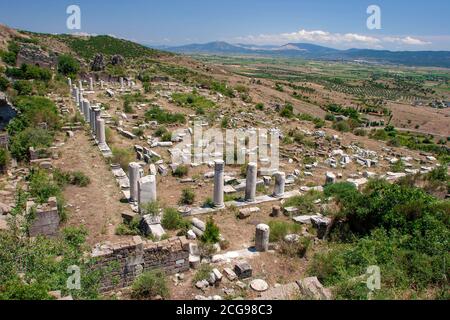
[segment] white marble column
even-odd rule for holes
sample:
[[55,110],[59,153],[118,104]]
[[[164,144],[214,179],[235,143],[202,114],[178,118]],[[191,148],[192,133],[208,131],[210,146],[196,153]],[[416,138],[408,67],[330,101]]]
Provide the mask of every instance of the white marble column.
[[89,79],[89,87],[90,91],[94,91],[94,88],[93,79],[91,76]]
[[255,243],[255,248],[257,252],[264,252],[268,250],[269,239],[270,235],[270,227],[264,224],[260,224],[256,226]]
[[257,164],[253,162],[248,164],[247,171],[246,185],[245,194],[245,201],[248,202],[254,202],[256,197],[257,177]]
[[134,162],[133,162],[129,164],[128,175],[129,175],[130,191],[130,200],[133,201],[137,201],[138,199],[138,184],[141,177],[140,174],[141,167],[138,163]]
[[214,203],[215,207],[219,208],[223,208],[224,206],[224,161],[222,160],[216,160],[215,163],[214,187]]
[[106,139],[105,124],[105,120],[100,118],[99,118],[97,122],[98,128],[98,134],[97,140],[99,145],[103,145],[106,144]]
[[286,176],[284,172],[278,172],[274,174],[275,180],[275,185],[274,190],[273,197],[280,198],[284,195],[285,191]]

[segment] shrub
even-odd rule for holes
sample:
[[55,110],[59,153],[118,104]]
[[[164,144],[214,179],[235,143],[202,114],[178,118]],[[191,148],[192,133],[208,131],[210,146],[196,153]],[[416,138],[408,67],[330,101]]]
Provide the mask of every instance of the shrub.
[[161,127],[158,127],[154,134],[157,137],[161,137],[168,132],[167,128],[163,126],[159,126]]
[[367,133],[366,132],[364,129],[356,129],[353,131],[353,135],[354,134],[357,136],[366,136]]
[[33,91],[33,87],[31,82],[26,80],[19,80],[14,83],[13,88],[18,92],[16,93],[20,96],[27,96],[31,95]]
[[145,113],[145,119],[148,121],[152,121],[152,120],[156,121],[161,124],[172,124],[177,123],[184,124],[186,123],[186,119],[184,115],[185,114],[177,113],[173,113],[167,112],[162,109],[158,106],[153,106],[152,108]]
[[124,170],[128,170],[128,164],[134,160],[134,153],[129,149],[117,148],[113,147],[112,150],[113,156],[111,161],[114,163],[119,164],[122,168]]
[[115,233],[117,235],[127,236],[131,236],[140,235],[141,233],[139,227],[141,219],[141,216],[135,216],[130,222],[126,223],[119,224],[116,228]]
[[179,203],[181,205],[191,205],[194,203],[195,199],[195,194],[193,190],[191,189],[184,189],[182,192],[182,194]]
[[169,298],[169,291],[166,278],[166,274],[161,270],[151,270],[153,271],[148,271],[142,274],[133,282],[132,289],[132,297],[135,299],[149,299],[157,297],[155,296],[160,296],[163,298]]
[[181,178],[187,176],[188,172],[189,172],[189,168],[185,165],[179,165],[173,173],[173,176]]
[[158,202],[156,201],[152,202],[150,202],[148,203],[142,204],[140,208],[142,216],[143,215],[150,215],[155,216],[159,215],[160,211],[160,206]]
[[172,141],[172,134],[171,132],[167,132],[163,134],[161,138],[161,140],[165,142],[169,142]]
[[128,114],[134,113],[134,110],[131,104],[127,99],[125,102],[124,100],[123,108],[124,112]]
[[297,224],[281,221],[272,221],[269,223],[270,231],[269,242],[276,242],[284,240],[284,237],[289,234],[295,234],[301,231],[301,226]]
[[42,170],[36,170],[31,173],[29,178],[30,182],[29,189],[31,195],[37,199],[39,203],[43,203],[47,202],[50,197],[57,196],[61,195],[61,190],[58,185],[54,182],[46,171]]
[[82,172],[78,171],[74,172],[72,174],[71,184],[76,185],[80,187],[85,187],[89,185],[91,181],[89,180],[91,179]]
[[176,209],[172,208],[168,208],[164,210],[164,212],[162,220],[162,226],[167,229],[170,230],[176,230],[180,228],[183,228],[186,224],[182,216]]
[[216,205],[215,204],[212,198],[208,197],[204,202],[202,206],[204,208],[212,208]]
[[0,148],[0,168],[6,169],[7,165],[8,165],[9,159],[10,158],[8,150],[7,150],[4,148]]
[[286,207],[294,207],[298,208],[300,212],[306,214],[310,214],[315,211],[315,208],[314,201],[320,198],[322,193],[314,191],[311,191],[301,196],[295,196],[290,198],[286,200],[283,206]]
[[218,227],[215,223],[213,218],[211,217],[210,216],[206,224],[206,228],[201,238],[202,243],[213,244],[218,243],[220,240],[220,231]]
[[350,132],[350,128],[349,124],[345,121],[338,121],[333,125],[333,129],[334,129],[340,132]]
[[8,80],[5,77],[1,76],[0,77],[0,91],[6,91],[10,84]]
[[77,74],[80,70],[80,65],[76,59],[69,55],[60,55],[58,59],[58,72],[64,75],[65,76],[69,76],[73,78],[75,78]]
[[265,107],[263,103],[259,103],[257,104],[256,104],[255,108],[258,110],[263,111]]
[[345,182],[340,182],[333,184],[329,184],[324,187],[324,194],[327,198],[328,197],[334,196],[339,202],[346,201],[344,200],[349,199],[354,196],[358,193],[358,191],[356,187],[353,183]]
[[282,108],[280,112],[280,116],[287,118],[293,118],[294,116],[294,112],[292,104],[288,103]]
[[201,264],[199,268],[192,279],[193,284],[197,283],[196,282],[209,279],[210,275],[211,271],[212,273],[213,267],[209,264]]
[[447,164],[444,163],[440,165],[442,166],[437,167],[427,174],[427,179],[430,181],[436,181],[447,182],[449,177],[448,178],[448,173]]
[[64,240],[67,243],[76,249],[80,249],[85,242],[88,234],[88,231],[83,227],[65,227],[62,232]]

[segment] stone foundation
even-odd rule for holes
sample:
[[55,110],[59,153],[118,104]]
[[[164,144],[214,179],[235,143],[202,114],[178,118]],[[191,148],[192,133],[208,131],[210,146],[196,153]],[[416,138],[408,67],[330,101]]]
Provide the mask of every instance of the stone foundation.
[[131,241],[97,246],[90,255],[97,260],[92,268],[103,270],[105,273],[100,281],[99,291],[106,292],[131,286],[134,280],[143,272],[155,269],[160,269],[166,272],[167,275],[185,272],[189,270],[189,243],[185,237],[175,237],[155,243],[151,241],[143,240],[138,236]]

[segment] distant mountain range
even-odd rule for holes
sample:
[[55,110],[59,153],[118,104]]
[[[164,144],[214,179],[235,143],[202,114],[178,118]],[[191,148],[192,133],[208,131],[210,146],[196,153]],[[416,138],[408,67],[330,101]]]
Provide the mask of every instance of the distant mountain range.
[[234,55],[252,55],[272,57],[300,58],[314,60],[343,61],[355,61],[371,63],[392,64],[411,66],[443,67],[450,68],[450,51],[396,51],[361,49],[340,50],[312,44],[304,43],[290,43],[280,46],[263,46],[244,44],[232,44],[225,42],[212,42],[204,44],[192,44],[174,47],[158,47],[174,53],[189,54]]

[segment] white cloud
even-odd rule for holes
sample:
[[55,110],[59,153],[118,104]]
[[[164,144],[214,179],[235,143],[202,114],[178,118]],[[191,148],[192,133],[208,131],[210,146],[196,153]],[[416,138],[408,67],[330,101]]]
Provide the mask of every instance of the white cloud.
[[408,36],[403,38],[399,37],[385,37],[382,39],[386,42],[396,43],[400,44],[409,45],[415,45],[419,46],[428,45],[432,43],[430,42],[424,41],[420,39],[415,38]]
[[422,46],[432,44],[429,42],[409,36],[404,37],[392,36],[387,37],[379,36],[371,36],[353,33],[333,33],[321,30],[307,30],[303,29],[296,32],[288,33],[251,35],[243,37],[234,38],[235,41],[243,43],[249,43],[262,45],[265,44],[285,44],[291,42],[308,42],[326,45],[331,45],[342,48],[349,48],[353,47],[358,48],[384,48],[386,44],[392,44],[412,46]]

